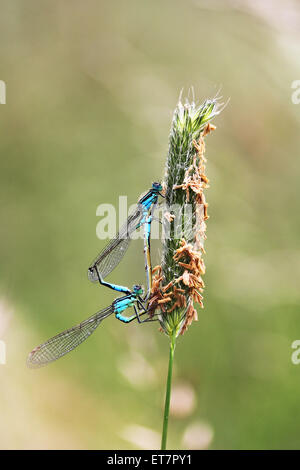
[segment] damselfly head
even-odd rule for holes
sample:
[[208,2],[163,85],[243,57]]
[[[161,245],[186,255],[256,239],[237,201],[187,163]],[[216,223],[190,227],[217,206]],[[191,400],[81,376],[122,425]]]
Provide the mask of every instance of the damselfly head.
[[143,295],[144,291],[143,287],[140,285],[134,285],[133,288],[133,292],[138,295]]
[[152,185],[152,189],[158,192],[162,190],[162,184],[158,182],[153,182]]

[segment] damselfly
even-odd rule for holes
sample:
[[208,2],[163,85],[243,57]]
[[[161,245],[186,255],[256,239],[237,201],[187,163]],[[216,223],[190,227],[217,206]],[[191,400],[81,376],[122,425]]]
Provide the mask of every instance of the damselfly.
[[[144,225],[145,235],[145,246],[144,250],[147,255],[145,259],[150,263],[150,239],[151,223],[153,219],[152,215],[157,204],[158,196],[161,195],[162,184],[154,182],[151,189],[142,197],[138,201],[134,209],[115,237],[110,241],[93,262],[88,269],[88,277],[93,282],[98,282],[112,288],[113,284],[102,282],[120,262],[125,254],[131,240],[131,234],[140,227]],[[151,278],[148,274],[149,270],[151,273],[151,266],[146,264],[148,288],[148,294],[150,288]]]
[[[27,365],[31,368],[36,368],[44,366],[56,360],[70,352],[78,346],[90,336],[104,319],[114,313],[116,318],[124,323],[128,323],[136,319],[139,323],[143,323],[156,320],[152,316],[142,320],[140,317],[148,313],[144,306],[144,302],[141,296],[143,295],[143,288],[139,285],[134,285],[132,290],[120,287],[119,291],[125,294],[121,297],[117,298],[110,306],[101,310],[79,324],[58,334],[34,349],[29,355],[27,361]],[[134,308],[134,314],[128,317],[123,315],[123,312],[130,307]]]

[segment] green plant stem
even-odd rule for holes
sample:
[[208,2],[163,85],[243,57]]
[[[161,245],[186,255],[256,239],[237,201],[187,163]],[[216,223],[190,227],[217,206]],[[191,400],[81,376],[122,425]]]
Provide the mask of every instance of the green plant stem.
[[168,427],[169,415],[170,404],[171,394],[172,376],[173,366],[174,355],[176,343],[176,330],[174,329],[172,334],[170,338],[170,344],[169,361],[167,381],[166,387],[165,406],[164,412],[163,427],[161,445],[161,450],[166,450],[167,438]]

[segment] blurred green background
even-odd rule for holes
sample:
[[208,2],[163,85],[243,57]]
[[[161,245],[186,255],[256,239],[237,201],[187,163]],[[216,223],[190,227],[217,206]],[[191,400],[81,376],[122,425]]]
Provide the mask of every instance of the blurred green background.
[[[139,0],[106,2],[97,0],[63,2],[56,0],[2,0],[0,20],[0,79],[7,83],[7,104],[0,106],[0,203],[1,207],[0,270],[0,337],[7,345],[7,365],[0,365],[0,448],[26,448],[118,449],[158,448],[161,428],[169,343],[155,325],[123,325],[111,316],[79,350],[46,368],[30,371],[25,366],[26,355],[34,346],[111,303],[114,293],[89,283],[85,274],[89,263],[106,242],[96,238],[96,207],[101,203],[118,204],[118,195],[127,195],[130,205],[155,180],[162,178],[172,114],[182,86],[186,92],[192,84],[198,99],[214,96],[219,87],[224,98],[232,98],[226,109],[214,121],[218,130],[207,138],[208,175],[212,184],[206,195],[210,208],[207,236],[205,307],[199,314],[199,319],[177,343],[169,448],[257,449],[300,448],[300,366],[291,364],[292,342],[300,338],[299,287],[300,262],[299,245],[300,218],[298,209],[300,165],[299,160],[300,105],[292,104],[292,81],[300,79],[299,48],[300,4],[292,1],[219,1]],[[137,240],[122,263],[109,279],[128,285],[144,279],[142,252]],[[160,261],[157,247],[154,260]]]

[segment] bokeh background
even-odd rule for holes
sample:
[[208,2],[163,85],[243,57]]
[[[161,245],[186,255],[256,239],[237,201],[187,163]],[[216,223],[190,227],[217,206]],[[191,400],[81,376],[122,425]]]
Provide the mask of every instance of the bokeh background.
[[[0,365],[0,448],[5,449],[53,448],[90,449],[128,449],[159,447],[168,355],[168,342],[155,325],[124,325],[110,317],[79,350],[46,368],[28,371],[24,362],[29,351],[47,338],[85,318],[113,301],[114,293],[87,282],[86,267],[106,242],[96,238],[96,207],[103,202],[117,205],[119,195],[127,195],[131,204],[153,181],[162,178],[172,114],[181,89],[193,86],[198,100],[214,96],[221,85],[221,94],[231,102],[215,121],[218,130],[207,138],[210,216],[207,235],[205,309],[199,312],[199,319],[177,343],[169,437],[169,448],[255,449],[300,448],[300,366],[291,364],[292,342],[300,337],[299,306],[300,253],[299,248],[299,153],[300,105],[292,104],[292,82],[300,78],[300,4],[295,1],[256,1],[146,0],[117,1],[2,0],[0,20],[0,78],[7,84],[7,104],[0,106],[0,339],[7,343],[7,365]],[[142,252],[138,240],[110,279],[128,285],[144,280]],[[153,256],[159,262],[159,246]]]

